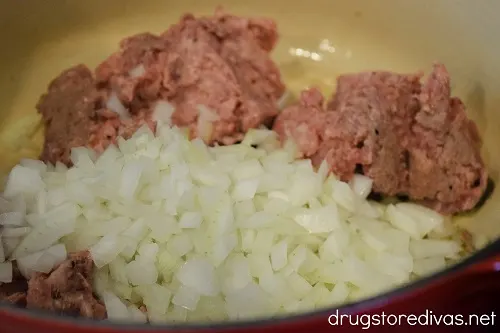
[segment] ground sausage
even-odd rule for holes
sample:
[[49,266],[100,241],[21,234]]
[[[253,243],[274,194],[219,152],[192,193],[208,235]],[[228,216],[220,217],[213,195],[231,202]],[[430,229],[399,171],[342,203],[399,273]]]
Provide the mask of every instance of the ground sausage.
[[28,287],[27,281],[22,275],[19,270],[15,262],[13,262],[13,278],[11,283],[5,283],[0,285],[0,301],[6,302],[19,307],[26,307],[26,294]]
[[46,162],[50,162],[54,164],[58,161],[65,163],[69,162],[70,151],[72,147],[87,146],[90,137],[90,133],[95,121],[96,112],[100,107],[101,96],[95,86],[92,73],[85,65],[78,65],[65,71],[50,83],[47,93],[42,96],[37,106],[38,111],[41,115],[45,126],[45,139],[41,159]]
[[298,147],[300,158],[312,158],[320,149],[321,139],[320,137],[324,131],[324,120],[326,114],[323,108],[324,99],[321,93],[315,89],[310,89],[302,92],[298,103],[285,108],[277,118],[274,123],[273,128],[278,134],[283,142],[289,137],[293,138]]
[[[157,118],[153,111],[159,100],[167,101],[175,108],[171,118],[172,124],[189,128],[192,137],[200,137],[208,143],[231,144],[240,140],[248,129],[271,123],[277,113],[277,102],[285,90],[278,68],[271,59],[269,53],[274,47],[278,39],[276,24],[269,19],[236,17],[217,10],[214,16],[197,18],[190,14],[185,14],[179,22],[160,35],[143,33],[124,39],[120,44],[120,49],[99,65],[94,76],[86,66],[78,65],[64,72],[50,84],[48,92],[41,97],[37,107],[45,122],[45,142],[41,160],[54,163],[58,160],[69,165],[71,148],[78,146],[88,146],[101,153],[109,144],[116,143],[118,136],[129,138],[140,126],[147,125],[154,131]],[[106,107],[108,99],[115,94],[127,111],[130,117],[121,117]]]
[[101,302],[97,300],[93,293],[92,284],[93,263],[88,251],[69,254],[69,258],[57,267],[50,274],[37,273],[28,281],[27,302],[27,308],[36,309],[48,310],[56,313],[79,316],[96,319],[102,319],[106,318],[106,311],[104,306]]
[[[135,115],[142,113],[146,120],[150,119],[157,101],[165,99],[175,107],[171,120],[175,126],[189,127],[192,137],[201,137],[208,143],[230,144],[240,140],[247,130],[263,124],[270,124],[277,113],[276,103],[285,90],[278,68],[271,59],[269,53],[274,47],[278,38],[276,25],[273,21],[265,19],[250,19],[233,16],[218,10],[214,16],[196,18],[190,14],[184,15],[181,20],[159,36],[147,33],[126,38],[121,44],[121,49],[98,66],[96,70],[96,80],[99,87],[116,92],[135,120]],[[200,105],[205,106],[214,113],[214,119],[208,120],[200,117]],[[143,68],[139,76],[130,74],[137,68]],[[208,132],[198,133],[205,127],[210,127]]]
[[[337,91],[324,108],[320,92],[314,89],[302,93],[300,102],[284,110],[277,118],[274,127],[282,140],[292,136],[305,157],[310,157],[316,166],[326,159],[332,171],[346,182],[358,171],[374,179],[373,191],[389,196],[402,195],[431,207],[444,214],[451,214],[469,210],[479,201],[487,185],[487,172],[480,155],[481,141],[475,124],[467,118],[463,103],[457,98],[451,98],[449,76],[444,65],[436,64],[432,73],[424,84],[420,83],[421,73],[405,75],[388,72],[369,72],[339,76]],[[309,103],[312,95],[316,103]]]
[[486,189],[488,181],[488,174],[481,156],[480,151],[482,142],[477,128],[474,122],[467,118],[464,105],[461,100],[455,97],[450,98],[450,85],[449,76],[444,66],[438,64],[431,75],[423,86],[420,96],[421,107],[414,119],[410,134],[412,141],[410,152],[410,160],[409,169],[411,174],[409,185],[411,197],[433,207],[439,211],[449,213],[464,211],[473,208],[480,199]]

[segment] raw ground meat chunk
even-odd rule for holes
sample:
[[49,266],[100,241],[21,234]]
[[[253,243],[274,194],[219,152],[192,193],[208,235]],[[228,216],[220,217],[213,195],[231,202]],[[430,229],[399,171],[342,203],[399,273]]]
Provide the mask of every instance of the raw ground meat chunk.
[[56,313],[79,316],[96,319],[102,319],[106,318],[106,311],[104,305],[94,297],[92,286],[92,281],[93,263],[88,251],[84,251],[78,253],[70,254],[68,259],[61,264],[49,274],[37,273],[28,281],[27,302],[27,307],[33,309],[49,310]]
[[101,152],[111,143],[115,143],[120,129],[126,137],[128,133],[132,133],[141,126],[148,123],[142,113],[138,113],[134,119],[120,120],[117,114],[109,110],[105,106],[109,93],[96,87],[92,72],[84,65],[77,65],[65,71],[52,81],[46,94],[41,97],[37,106],[38,112],[42,115],[45,131],[45,137],[43,149],[40,159],[45,162],[55,163],[60,162],[70,165],[71,148],[75,147],[86,146]]
[[436,66],[433,72],[423,87],[420,97],[421,108],[416,115],[411,130],[413,137],[410,153],[409,171],[411,176],[409,180],[410,195],[415,199],[422,200],[439,211],[452,213],[467,210],[473,208],[479,200],[487,187],[488,179],[488,174],[480,154],[481,144],[481,139],[476,125],[467,118],[464,105],[460,99],[454,97],[450,98],[450,85],[449,76],[444,66]]
[[[110,144],[116,143],[118,136],[129,138],[140,126],[147,125],[154,131],[156,121],[160,119],[181,127],[189,127],[191,137],[200,137],[207,143],[231,144],[241,140],[245,132],[261,125],[270,125],[278,112],[277,103],[285,90],[278,68],[271,59],[269,53],[274,47],[278,39],[276,23],[269,19],[236,17],[217,10],[214,16],[197,18],[190,14],[184,15],[181,20],[159,36],[149,33],[143,33],[124,39],[120,44],[120,50],[113,54],[96,68],[95,77],[87,67],[79,65],[64,72],[50,84],[48,91],[40,100],[37,107],[45,123],[45,142],[41,160],[53,163],[59,161],[69,165],[71,147],[86,146],[101,152]],[[163,108],[160,115],[154,111],[158,101],[166,101],[174,108],[170,115]],[[125,112],[116,112],[116,103],[122,106]]]
[[13,264],[13,278],[11,283],[5,283],[0,285],[0,301],[6,302],[19,307],[26,307],[26,294],[28,287],[26,279],[22,276],[15,262]]
[[436,64],[432,73],[424,84],[420,83],[422,73],[406,75],[387,72],[369,72],[339,76],[337,92],[324,108],[321,93],[314,89],[302,93],[300,103],[289,107],[277,117],[274,127],[281,139],[293,138],[304,157],[310,157],[316,166],[326,159],[333,172],[346,182],[357,172],[365,174],[374,180],[373,191],[389,196],[404,195],[415,201],[421,202],[444,214],[451,214],[471,210],[480,199],[486,187],[488,175],[480,155],[481,141],[475,124],[467,118],[463,103],[457,98],[450,98],[449,74],[443,65]]
[[380,178],[385,181],[374,181],[374,191],[390,195],[395,195],[406,190],[407,177],[406,154],[405,150],[399,141],[409,134],[411,120],[418,108],[417,95],[420,87],[418,75],[398,75],[388,72],[369,72],[352,75],[343,75],[338,78],[338,91],[328,105],[327,109],[332,110],[325,119],[325,129],[322,134],[322,139],[326,144],[314,159],[322,160],[326,157],[336,174],[340,175],[346,180],[353,176],[356,169],[362,168],[363,173],[375,180]]
[[300,98],[299,103],[290,106],[284,109],[274,122],[273,128],[279,135],[281,140],[284,141],[289,137],[293,138],[298,148],[300,154],[299,158],[310,158],[316,155],[320,148],[321,140],[321,136],[324,131],[324,121],[326,114],[323,109],[324,99],[321,93],[315,89],[311,89],[302,92]]
[[50,83],[47,93],[40,98],[37,108],[42,117],[45,127],[45,138],[44,145],[41,157],[43,161],[54,163],[58,161],[65,163],[69,161],[70,147],[87,146],[90,137],[90,133],[94,123],[96,115],[96,110],[100,109],[100,97],[99,93],[95,87],[92,73],[85,65],[78,65],[65,71]]

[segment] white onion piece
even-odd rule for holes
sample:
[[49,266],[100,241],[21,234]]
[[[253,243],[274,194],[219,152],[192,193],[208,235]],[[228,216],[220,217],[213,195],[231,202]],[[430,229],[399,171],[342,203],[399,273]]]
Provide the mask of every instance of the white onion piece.
[[153,121],[160,122],[167,125],[171,125],[172,123],[172,118],[171,120],[172,115],[175,111],[175,109],[169,102],[161,100],[159,100],[156,104],[153,110],[152,117]]
[[263,229],[263,230],[258,231],[252,248],[252,252],[257,253],[264,253],[269,254],[274,243],[276,238],[276,236],[274,232],[270,230]]
[[287,262],[287,254],[288,246],[287,242],[283,241],[280,242],[272,247],[270,256],[271,258],[271,263],[274,270],[277,271],[281,269],[286,266]]
[[294,220],[300,225],[310,232],[313,233],[321,233],[330,232],[334,230],[339,227],[339,221],[340,219],[336,205],[329,205],[315,210],[313,209],[304,209],[294,217]]
[[70,158],[73,164],[83,170],[87,170],[91,171],[94,166],[95,154],[94,152],[89,150],[84,147],[75,147],[71,149],[71,151]]
[[190,237],[186,234],[180,234],[182,235],[175,236],[170,239],[167,245],[167,249],[172,253],[177,255],[180,257],[185,255],[190,252],[193,248],[194,246],[192,241]]
[[205,106],[203,105],[199,105],[198,104],[197,109],[198,107],[199,117],[204,119],[204,120],[212,122],[215,121],[219,120],[219,116],[216,113]]
[[299,271],[299,270],[304,262],[306,261],[307,257],[307,250],[304,246],[300,245],[293,250],[289,256],[290,265],[291,264],[295,271]]
[[0,225],[7,226],[23,226],[27,223],[25,223],[24,214],[20,212],[8,212],[0,214]]
[[[212,255],[212,261],[216,267],[220,265],[229,255],[235,248],[238,243],[238,239],[235,233],[223,237],[213,246]],[[210,284],[212,284],[216,287],[218,283],[215,282]]]
[[[186,131],[158,121],[155,134],[145,125],[128,140],[121,138],[100,155],[81,146],[72,151],[73,166],[69,168],[59,163],[55,167],[24,161],[9,175],[10,196],[0,197],[0,214],[12,214],[13,219],[2,218],[7,235],[20,236],[22,230],[30,232],[25,236],[1,238],[6,259],[17,260],[22,274],[28,278],[36,271],[49,271],[64,259],[66,252],[89,249],[95,265],[94,289],[105,301],[111,319],[157,323],[248,318],[259,315],[270,316],[350,302],[371,296],[408,281],[412,275],[422,276],[444,267],[462,255],[457,229],[440,215],[420,206],[404,203],[392,205],[377,204],[366,200],[371,180],[361,177],[348,184],[329,173],[329,166],[324,160],[316,172],[309,160],[295,161],[298,147],[290,140],[281,148],[274,132],[262,128],[249,131],[242,144],[210,148],[199,139],[190,141]],[[202,108],[199,118],[213,122],[219,117]]]
[[29,159],[24,158],[20,160],[19,164],[23,166],[34,170],[38,170],[41,173],[43,173],[47,171],[47,169],[48,169],[46,164],[39,160]]
[[138,256],[137,255],[136,259],[140,258],[141,261],[149,263],[154,263],[159,252],[159,246],[155,243],[146,242],[142,244],[138,248],[137,252]]
[[359,196],[364,199],[366,199],[372,190],[373,180],[363,175],[355,174],[351,180],[350,183],[351,186],[353,191]]
[[184,308],[191,311],[196,309],[198,302],[200,298],[200,294],[193,289],[185,286],[181,286],[177,291],[172,300],[172,303],[176,305]]
[[4,196],[0,196],[0,213],[9,212],[13,211],[11,202],[3,197]]
[[231,177],[237,181],[241,181],[247,179],[254,179],[258,177],[263,175],[265,171],[259,161],[255,159],[251,159],[251,160],[240,163],[234,167],[231,171]]
[[106,103],[106,107],[110,110],[118,114],[121,119],[129,119],[130,117],[128,110],[125,107],[121,102],[116,92],[112,92],[108,99]]
[[157,284],[151,284],[149,285],[145,285],[134,288],[135,292],[143,297],[143,301],[147,308],[149,314],[158,314],[162,315],[166,314],[170,304],[172,293],[167,287]]
[[147,318],[146,314],[139,309],[135,306],[134,305],[130,305],[127,307],[129,312],[129,317],[131,321],[136,323],[143,324],[147,323]]
[[214,267],[208,260],[201,258],[197,259],[193,259],[186,262],[179,270],[177,274],[179,281],[187,287],[197,291],[199,294],[207,296],[215,296],[219,291],[219,286],[216,277]]
[[251,318],[261,316],[271,311],[271,303],[269,298],[263,290],[259,286],[252,282],[243,288],[234,291],[226,295],[226,310],[230,312],[230,317],[243,319],[244,318]]
[[28,168],[20,165],[16,165],[9,174],[3,195],[7,198],[13,198],[21,194],[33,195],[39,191],[44,188],[45,185],[42,180],[41,175],[39,170]]
[[252,200],[256,194],[257,190],[260,180],[255,178],[253,179],[246,179],[239,182],[235,185],[231,195],[233,200],[237,202],[239,201]]
[[123,243],[123,249],[120,254],[127,258],[132,258],[136,251],[140,240],[144,237],[147,232],[147,228],[148,228],[144,219],[140,218],[133,222],[131,226],[124,231],[121,235],[121,240]]
[[329,296],[333,304],[341,304],[347,300],[350,291],[348,286],[343,282],[337,282],[334,286]]
[[4,283],[8,283],[12,282],[13,276],[13,269],[12,262],[3,262],[1,263],[0,264],[0,282]]
[[124,241],[119,236],[110,234],[105,236],[101,238],[99,242],[90,248],[90,253],[95,264],[99,268],[104,266],[108,264],[114,260],[120,253],[124,249],[125,245]]
[[119,189],[119,193],[123,198],[130,199],[134,197],[136,191],[139,184],[140,179],[145,168],[145,163],[139,160],[134,160],[125,164],[125,165],[122,171],[121,182]]
[[48,273],[53,269],[64,261],[67,257],[67,252],[65,246],[62,244],[58,244],[44,251],[38,260],[34,269],[39,272]]
[[229,256],[226,262],[225,267],[225,277],[223,283],[223,293],[228,294],[229,292],[243,288],[252,281],[252,278],[249,260],[243,255],[239,254],[234,254]]
[[301,299],[305,297],[312,289],[312,287],[310,283],[305,279],[296,273],[292,272],[287,278],[287,281],[290,287],[290,290],[294,295],[297,299]]
[[39,260],[43,253],[43,251],[41,251],[23,257],[17,258],[17,264],[20,271],[23,276],[27,279],[28,279],[36,272],[35,268],[37,264],[38,260]]
[[200,138],[205,142],[211,140],[213,129],[213,122],[219,120],[219,116],[215,113],[207,108],[206,106],[202,105],[198,105],[198,110],[197,131],[198,137]]
[[126,269],[127,277],[132,285],[148,285],[156,283],[158,276],[158,272],[154,264],[154,263],[138,260],[134,260],[127,264]]
[[[9,257],[11,256],[14,251],[18,246],[20,243],[22,239],[20,238],[6,238],[2,239],[3,246],[0,250],[0,258]],[[4,256],[1,255],[4,254]]]
[[282,198],[291,202],[295,206],[302,206],[308,202],[312,198],[317,197],[321,193],[322,187],[322,183],[320,178],[316,174],[311,172],[310,170],[301,172],[302,171],[298,170],[290,180],[291,184],[287,192],[287,197]]
[[457,255],[460,250],[460,246],[455,241],[449,240],[420,239],[418,240],[412,240],[410,243],[410,251],[415,259],[419,259],[433,257],[441,256],[447,258],[453,258]]
[[137,78],[143,76],[146,72],[145,66],[142,64],[140,64],[130,70],[129,73],[130,77],[135,78]]
[[420,239],[420,234],[417,223],[411,216],[406,215],[402,212],[397,209],[394,205],[389,205],[386,211],[388,218],[392,225],[408,234],[415,239]]
[[351,188],[347,183],[339,181],[334,181],[332,188],[332,197],[338,205],[350,212],[355,212],[356,208],[356,199],[355,194]]
[[266,143],[272,143],[276,142],[278,138],[276,132],[268,130],[264,128],[260,128],[258,129],[249,129],[241,143],[244,145],[250,146],[254,145],[256,146],[260,146]]
[[432,210],[423,206],[411,203],[399,203],[395,205],[399,211],[404,214],[412,217],[416,221],[421,237],[425,236],[431,231],[444,224],[444,220],[443,216]]
[[113,260],[109,265],[109,271],[111,278],[119,283],[128,285],[129,283],[128,278],[126,272],[126,267],[127,263],[123,257],[119,256]]
[[113,289],[111,285],[111,281],[109,273],[108,267],[103,268],[95,270],[94,277],[94,284],[93,282],[94,289],[97,295],[102,299],[102,295],[106,292],[107,292]]
[[127,307],[117,296],[110,292],[104,292],[101,296],[106,308],[107,314],[108,319],[122,321],[126,321],[130,320],[129,311]]
[[431,257],[420,259],[415,260],[414,264],[413,271],[416,275],[423,277],[424,276],[429,275],[441,269],[445,264],[445,258],[441,256],[436,257]]
[[249,217],[243,220],[239,225],[243,228],[258,228],[270,225],[277,216],[274,214],[263,211],[261,211],[253,214]]
[[32,229],[31,227],[25,227],[11,228],[5,227],[2,231],[2,237],[7,238],[19,238],[24,236],[30,233]]
[[57,244],[45,250],[34,253],[17,259],[17,263],[20,271],[25,278],[29,279],[35,272],[39,272],[48,273],[67,258],[67,253],[64,245],[61,244]]
[[196,212],[185,212],[182,216],[179,222],[179,226],[182,228],[197,228],[201,225],[203,217],[200,213]]
[[42,223],[33,228],[31,232],[23,238],[18,246],[13,253],[12,256],[16,258],[45,249],[56,243],[61,237],[71,234],[75,229],[75,218],[76,212],[72,211],[72,207],[59,206],[54,212],[60,214],[58,218],[50,214],[46,220],[44,219]]

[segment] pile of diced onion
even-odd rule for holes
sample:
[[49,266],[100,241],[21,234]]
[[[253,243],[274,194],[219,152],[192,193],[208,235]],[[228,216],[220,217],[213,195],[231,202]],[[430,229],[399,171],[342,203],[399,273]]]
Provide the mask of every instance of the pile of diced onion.
[[121,139],[99,156],[87,148],[74,148],[71,155],[74,166],[69,169],[60,163],[54,166],[33,160],[23,160],[10,172],[0,204],[1,245],[0,281],[6,283],[12,279],[12,261],[16,260],[22,274],[28,278],[35,272],[48,272],[65,259],[69,252],[89,249],[96,267],[94,282],[96,292],[105,303],[110,320],[159,323],[193,321],[214,321],[279,315],[338,305],[374,295],[445,267],[449,262],[460,258],[463,252],[457,232],[449,220],[426,208],[408,202],[384,205],[366,200],[372,185],[371,179],[358,175],[349,183],[338,181],[324,162],[316,172],[308,160],[296,160],[295,146],[289,142],[281,149],[274,132],[263,129],[251,130],[240,145],[208,147],[200,140],[189,141],[183,129],[158,124],[157,134],[143,127],[129,140]]

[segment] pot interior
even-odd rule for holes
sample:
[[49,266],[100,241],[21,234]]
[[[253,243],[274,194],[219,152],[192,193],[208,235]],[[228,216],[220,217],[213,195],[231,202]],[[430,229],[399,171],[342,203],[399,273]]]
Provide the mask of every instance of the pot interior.
[[[126,36],[147,31],[158,33],[165,30],[184,13],[211,14],[219,4],[234,14],[269,16],[277,21],[281,39],[273,55],[279,65],[289,90],[295,95],[305,87],[316,85],[328,96],[335,90],[335,77],[342,73],[381,69],[412,73],[422,69],[428,73],[434,61],[443,62],[451,73],[453,94],[462,98],[468,108],[469,116],[477,123],[484,141],[483,153],[492,179],[496,184],[499,180],[500,158],[498,144],[500,140],[500,97],[498,91],[500,84],[500,44],[491,42],[498,37],[494,34],[500,30],[500,22],[493,17],[500,9],[500,3],[492,0],[479,3],[462,0],[443,0],[426,7],[418,2],[316,0],[312,1],[267,0],[241,1],[234,0],[176,1],[171,0],[137,1],[132,0],[84,1],[51,0],[50,4],[38,0],[0,1],[0,40],[2,44],[0,55],[0,143],[2,149],[0,172],[4,175],[23,157],[38,158],[43,138],[39,115],[34,111],[38,99],[46,90],[48,83],[64,69],[79,63],[94,67],[118,48],[118,42]],[[474,234],[494,239],[500,235],[500,194],[496,191],[479,211],[456,219]]]

